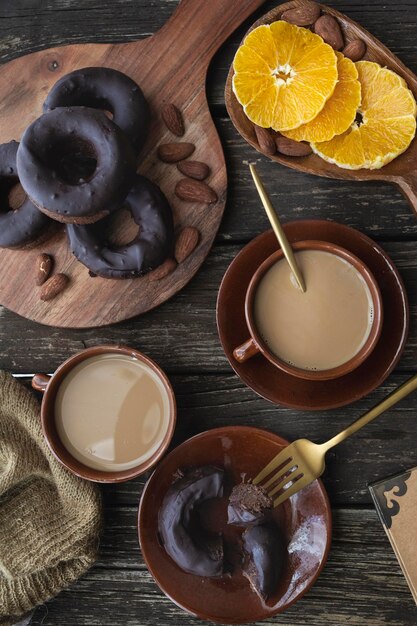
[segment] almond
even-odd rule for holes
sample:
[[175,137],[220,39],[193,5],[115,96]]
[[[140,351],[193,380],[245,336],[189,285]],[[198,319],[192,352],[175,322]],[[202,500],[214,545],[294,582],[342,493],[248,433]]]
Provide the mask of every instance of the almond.
[[274,139],[269,130],[255,125],[254,127],[255,131],[260,150],[265,154],[271,156],[276,153],[276,145]]
[[344,46],[344,40],[341,28],[337,20],[332,16],[327,14],[322,16],[314,23],[314,32],[323,38],[323,40],[335,50],[341,50]]
[[177,238],[175,246],[175,257],[178,263],[182,262],[194,251],[198,244],[200,236],[199,232],[196,228],[192,227],[186,227],[182,229]]
[[210,172],[210,167],[206,163],[195,161],[188,160],[182,162],[177,165],[178,170],[184,175],[197,180],[203,180],[209,176]]
[[69,282],[69,278],[65,274],[59,273],[53,276],[46,281],[41,288],[40,297],[41,301],[47,301],[51,300],[57,296],[68,286]]
[[38,255],[35,263],[36,271],[36,285],[41,286],[48,279],[52,271],[53,261],[52,257],[45,253],[43,253]]
[[215,191],[203,181],[194,180],[187,178],[179,180],[175,188],[175,194],[182,200],[188,202],[194,202],[211,204],[217,201],[218,197]]
[[149,280],[152,282],[160,280],[170,274],[175,270],[177,266],[177,262],[173,259],[169,258],[162,264],[153,271],[149,273]]
[[175,163],[185,159],[189,157],[193,153],[195,149],[195,145],[191,143],[168,143],[166,144],[161,144],[158,148],[158,156],[161,161],[168,163]]
[[308,3],[300,7],[294,9],[290,9],[282,13],[281,18],[283,20],[298,26],[307,26],[312,24],[319,18],[320,14],[320,6],[313,2],[308,2]]
[[161,115],[164,122],[167,128],[175,135],[180,137],[184,135],[185,131],[184,123],[183,118],[181,112],[173,103],[170,103],[165,105],[162,109]]
[[309,144],[305,142],[298,142],[280,135],[276,136],[276,145],[279,152],[284,155],[297,157],[306,156],[312,153],[312,150]]
[[365,54],[367,49],[366,45],[363,40],[357,39],[347,44],[343,50],[342,49],[343,54],[354,62],[361,60]]

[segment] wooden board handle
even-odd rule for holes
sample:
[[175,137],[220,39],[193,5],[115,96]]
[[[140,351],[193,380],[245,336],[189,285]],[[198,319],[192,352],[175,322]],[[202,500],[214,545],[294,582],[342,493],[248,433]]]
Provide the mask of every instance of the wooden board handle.
[[182,55],[186,49],[192,56],[197,51],[200,65],[205,71],[211,59],[217,50],[226,40],[244,21],[247,17],[263,4],[265,0],[207,0],[203,2],[199,0],[181,0],[175,12],[162,29],[158,33],[171,40],[176,49],[172,48],[172,53]]
[[401,191],[406,198],[410,204],[417,217],[417,170],[415,171],[411,171],[398,178],[396,181]]

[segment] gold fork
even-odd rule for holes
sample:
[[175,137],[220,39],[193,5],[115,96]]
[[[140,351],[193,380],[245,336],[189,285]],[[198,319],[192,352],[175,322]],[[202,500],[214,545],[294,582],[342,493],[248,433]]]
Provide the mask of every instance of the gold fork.
[[316,444],[306,439],[299,439],[283,449],[256,477],[252,482],[262,486],[267,492],[270,497],[274,496],[274,507],[279,505],[306,486],[321,476],[325,469],[325,456],[328,450],[340,443],[393,406],[417,388],[417,374],[416,374],[386,397],[384,400],[327,442],[320,444]]

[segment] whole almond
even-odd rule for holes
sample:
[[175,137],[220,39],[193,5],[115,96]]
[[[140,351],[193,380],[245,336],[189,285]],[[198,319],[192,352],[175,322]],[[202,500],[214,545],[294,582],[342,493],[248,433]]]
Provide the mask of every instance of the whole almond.
[[165,105],[162,109],[162,118],[167,128],[175,135],[180,137],[184,135],[185,131],[184,123],[183,118],[181,112],[173,103],[170,103]]
[[175,194],[182,200],[188,202],[208,203],[209,204],[216,202],[218,197],[215,191],[203,181],[194,180],[187,178],[179,180],[175,188]]
[[345,56],[350,59],[354,62],[361,60],[364,56],[366,52],[367,47],[363,40],[357,39],[347,44],[342,51]]
[[161,161],[168,163],[175,163],[185,159],[189,157],[193,153],[195,149],[195,145],[191,143],[168,143],[166,144],[161,144],[158,148],[158,156]]
[[53,299],[61,293],[68,286],[69,282],[69,278],[64,274],[58,273],[48,279],[43,285],[41,289],[40,296],[41,301],[48,301]]
[[335,50],[341,50],[344,46],[344,38],[338,21],[332,16],[327,14],[322,16],[314,23],[314,32],[323,38],[323,40]]
[[315,2],[310,2],[302,6],[294,9],[290,9],[286,11],[281,15],[281,19],[290,23],[300,26],[307,26],[312,24],[319,18],[320,14],[320,8]]
[[255,125],[254,127],[260,150],[265,154],[272,156],[276,153],[276,145],[273,137],[269,130]]
[[184,175],[197,180],[204,180],[209,176],[210,172],[210,167],[205,163],[199,161],[195,161],[187,160],[188,161],[183,161],[177,164],[178,170]]
[[297,157],[306,156],[312,153],[312,150],[309,144],[305,142],[298,142],[280,135],[276,136],[276,145],[279,152],[284,155]]
[[45,253],[43,253],[38,255],[35,263],[36,271],[36,283],[39,287],[46,282],[50,275],[52,270],[53,262],[52,257]]
[[199,232],[196,228],[192,227],[186,227],[182,229],[177,238],[175,246],[175,257],[178,263],[183,262],[194,250],[197,246],[200,238]]
[[173,259],[169,258],[162,264],[153,271],[149,273],[149,280],[152,282],[160,280],[170,274],[175,270],[177,266],[177,262]]

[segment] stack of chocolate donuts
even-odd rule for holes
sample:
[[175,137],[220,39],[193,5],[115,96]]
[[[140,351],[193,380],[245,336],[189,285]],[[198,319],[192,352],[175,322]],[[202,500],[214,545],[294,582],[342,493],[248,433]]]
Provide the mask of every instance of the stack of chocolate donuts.
[[[149,106],[139,86],[125,74],[109,68],[91,67],[77,70],[61,78],[50,91],[44,104],[44,113],[26,129],[19,144],[14,141],[0,146],[0,191],[2,195],[2,211],[0,215],[0,247],[19,248],[35,245],[48,236],[53,221],[65,223],[70,246],[73,253],[93,274],[107,278],[129,278],[142,275],[160,265],[173,253],[174,233],[172,212],[167,200],[157,185],[136,173],[137,155],[144,145],[150,121]],[[128,209],[139,228],[138,234],[129,244],[118,246],[108,244],[113,214],[123,207]],[[8,201],[9,191],[19,181],[27,196],[21,207],[11,211]]]

